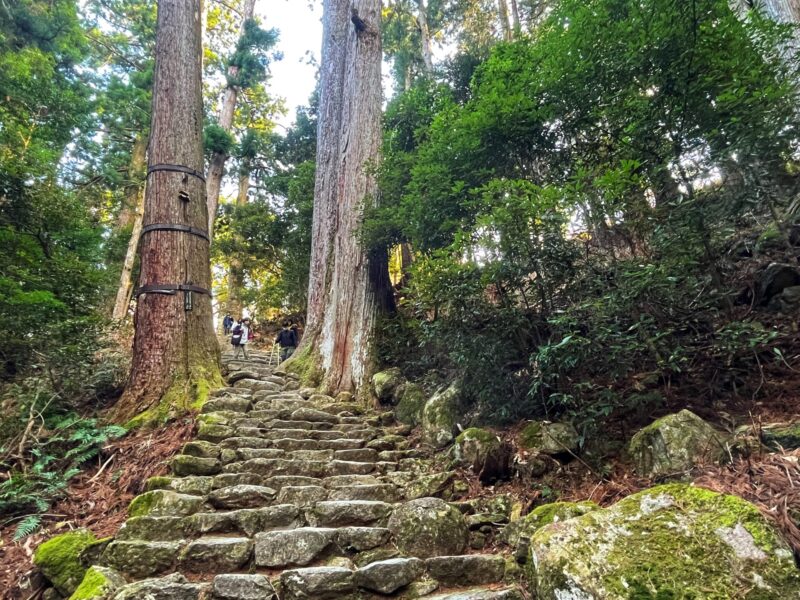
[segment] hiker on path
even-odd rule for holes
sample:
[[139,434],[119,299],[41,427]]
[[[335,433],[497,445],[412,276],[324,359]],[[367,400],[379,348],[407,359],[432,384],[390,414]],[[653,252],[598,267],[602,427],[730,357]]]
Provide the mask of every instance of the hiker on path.
[[280,359],[282,363],[291,356],[295,350],[297,345],[297,337],[295,331],[289,328],[289,321],[284,321],[281,329],[276,338],[275,343],[280,344]]
[[224,335],[226,336],[231,333],[232,328],[234,324],[234,319],[230,314],[226,314],[223,320]]
[[231,343],[234,349],[234,361],[238,358],[239,354],[242,353],[245,360],[249,360],[249,356],[247,352],[247,345],[253,337],[251,331],[249,318],[243,318],[233,328],[232,332]]

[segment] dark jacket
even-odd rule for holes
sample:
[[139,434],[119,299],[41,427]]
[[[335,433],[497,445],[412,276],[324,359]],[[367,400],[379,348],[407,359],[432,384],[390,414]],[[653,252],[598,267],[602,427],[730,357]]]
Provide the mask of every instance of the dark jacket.
[[297,338],[295,332],[290,329],[282,329],[278,334],[276,341],[281,347],[295,347],[297,344]]

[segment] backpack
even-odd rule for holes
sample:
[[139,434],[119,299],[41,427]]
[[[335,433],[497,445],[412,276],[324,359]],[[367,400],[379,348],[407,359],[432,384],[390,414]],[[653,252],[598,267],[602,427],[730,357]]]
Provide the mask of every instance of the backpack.
[[241,340],[243,331],[241,325],[236,325],[233,329],[232,333],[231,344],[234,345],[239,345]]

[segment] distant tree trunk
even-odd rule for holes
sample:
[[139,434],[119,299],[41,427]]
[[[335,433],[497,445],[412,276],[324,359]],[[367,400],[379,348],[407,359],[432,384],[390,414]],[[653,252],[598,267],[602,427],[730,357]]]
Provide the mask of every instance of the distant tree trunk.
[[132,293],[132,274],[142,227],[142,218],[144,206],[144,196],[146,155],[148,136],[141,132],[134,141],[129,168],[129,176],[131,183],[125,188],[126,201],[118,222],[118,228],[132,227],[120,276],[120,280],[112,312],[112,320],[119,321],[126,319]]
[[511,41],[513,37],[509,16],[509,12],[508,5],[506,0],[498,0],[498,11],[502,34],[505,41]]
[[[213,236],[213,227],[218,207],[222,181],[226,162],[229,157],[227,153],[221,152],[214,152],[210,160],[207,178],[206,189],[208,208],[208,230]],[[218,125],[228,133],[232,129],[235,110],[239,93],[239,87],[229,83],[225,90],[218,118]],[[244,33],[245,22],[253,18],[255,0],[245,0],[244,8],[242,14],[242,24],[240,38]],[[228,78],[234,78],[238,73],[238,67],[232,66],[228,70]]]
[[[219,349],[213,332],[211,296],[205,293],[170,290],[175,285],[191,285],[207,290],[211,287],[209,242],[201,236],[178,230],[155,229],[142,236],[140,244],[140,292],[136,309],[132,370],[127,388],[112,414],[115,419],[128,419],[137,415],[137,423],[148,423],[188,409],[205,396],[210,388],[220,384]],[[201,0],[162,0],[158,5],[158,13],[151,131],[143,226],[188,226],[205,233],[208,220],[204,183],[202,179],[203,159],[202,134],[203,110],[201,92]],[[141,293],[144,286],[151,290]]]
[[125,187],[125,200],[117,221],[117,229],[121,230],[132,225],[136,219],[136,215],[141,213],[142,195],[146,172],[146,156],[148,137],[145,132],[140,132],[135,138],[131,150],[131,157],[129,163],[127,177],[128,183]]
[[136,212],[120,276],[120,281],[115,300],[112,316],[113,321],[122,321],[126,319],[132,296],[133,287],[132,280],[132,274],[135,262],[137,251],[142,229],[142,222],[144,206],[144,188],[139,190],[139,205]]
[[324,0],[323,37],[314,214],[312,230],[312,249],[306,331],[300,349],[292,359],[291,370],[317,371],[322,388],[329,392],[363,390],[373,368],[372,350],[376,315],[380,308],[391,304],[391,290],[388,275],[388,257],[385,252],[368,255],[356,237],[363,216],[364,205],[375,201],[377,190],[373,167],[379,154],[381,135],[381,69],[380,0]]
[[[243,269],[242,262],[237,256],[231,257],[228,276],[228,293],[227,312],[233,316],[238,318],[242,316],[243,308],[243,304],[241,298],[241,291],[244,285]],[[240,174],[238,191],[236,205],[241,206],[247,204],[250,181],[249,170],[244,166]]]
[[520,18],[517,0],[510,0],[511,11],[512,15],[512,23],[513,31],[515,36],[519,34],[521,27]]
[[420,30],[421,48],[421,52],[425,69],[426,76],[430,76],[433,70],[432,55],[430,33],[427,17],[427,8],[424,0],[418,0],[418,21]]

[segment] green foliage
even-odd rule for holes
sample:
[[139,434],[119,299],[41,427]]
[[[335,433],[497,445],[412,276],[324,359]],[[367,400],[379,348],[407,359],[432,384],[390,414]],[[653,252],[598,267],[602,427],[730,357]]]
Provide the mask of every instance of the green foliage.
[[[474,406],[487,419],[504,420],[525,415],[571,413],[586,435],[604,419],[642,414],[641,404],[661,385],[720,385],[713,393],[740,393],[741,376],[780,355],[771,349],[790,341],[790,332],[770,323],[763,326],[735,308],[735,273],[723,254],[741,229],[769,222],[786,209],[797,185],[791,176],[798,138],[796,65],[784,60],[780,52],[792,31],[755,14],[743,22],[723,0],[686,3],[675,0],[562,0],[530,36],[494,46],[486,59],[466,60],[464,73],[448,77],[450,87],[420,82],[393,100],[387,109],[381,206],[369,212],[361,234],[369,248],[409,243],[417,255],[401,294],[400,315],[382,324],[381,359],[401,366],[413,377],[433,368],[463,379]],[[649,390],[634,382],[648,373]]]
[[234,67],[228,71],[228,85],[247,89],[265,80],[267,76],[270,57],[268,51],[273,48],[278,39],[278,32],[274,29],[265,30],[259,26],[257,20],[251,19],[244,23],[243,34],[239,39],[234,53],[229,60],[229,67]]
[[239,151],[244,165],[251,161],[266,162],[266,168],[252,169],[256,192],[245,205],[223,205],[217,222],[213,250],[214,260],[238,265],[246,287],[240,291],[242,301],[256,310],[257,314],[271,317],[283,312],[298,313],[305,310],[309,271],[315,176],[316,128],[316,98],[312,98],[312,107],[298,109],[295,125],[284,136],[266,135],[250,130],[242,138]]
[[206,124],[203,133],[203,137],[204,149],[207,154],[217,154],[230,155],[237,142],[233,135],[222,127],[217,123],[212,121]]
[[[87,419],[74,414],[48,414],[47,411],[54,397],[32,396],[29,411],[31,425],[37,419],[42,419],[43,425],[34,429],[26,429],[18,447],[5,449],[2,461],[4,468],[8,469],[9,477],[0,484],[0,515],[15,518],[23,516],[17,527],[15,538],[21,538],[35,531],[41,522],[40,513],[47,512],[52,501],[60,496],[71,478],[80,472],[80,467],[88,461],[96,457],[106,442],[125,435],[126,429],[113,425],[100,426],[95,419]],[[20,449],[24,451],[24,456],[10,453]],[[18,389],[17,394],[25,393]]]

